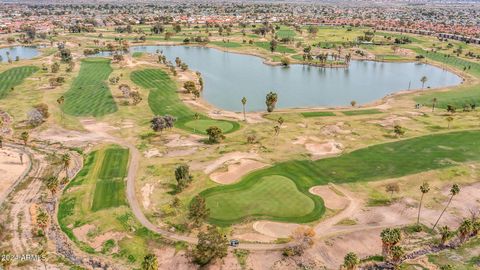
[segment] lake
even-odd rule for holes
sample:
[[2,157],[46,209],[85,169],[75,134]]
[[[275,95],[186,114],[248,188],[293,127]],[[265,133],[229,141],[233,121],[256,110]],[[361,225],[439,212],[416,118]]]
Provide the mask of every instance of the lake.
[[431,65],[410,62],[406,63],[395,63],[368,61],[351,61],[349,68],[324,68],[297,64],[286,67],[265,65],[262,58],[254,56],[225,52],[215,49],[203,47],[187,46],[135,46],[130,49],[131,52],[140,52],[155,53],[160,50],[173,64],[176,57],[180,57],[192,70],[201,72],[205,85],[202,97],[211,104],[219,108],[232,111],[242,111],[241,99],[245,96],[247,100],[247,111],[262,111],[266,110],[265,95],[272,90],[278,94],[278,102],[276,108],[299,108],[345,106],[354,100],[360,105],[372,102],[390,94],[403,90],[422,88],[421,77],[426,76],[429,80],[424,84],[425,89],[457,85],[461,83],[462,79],[453,73]]
[[[23,46],[13,46],[15,47],[0,48],[0,54],[1,58],[0,62],[8,62],[8,57],[9,57],[13,60],[14,62],[17,56],[21,59],[19,60],[27,59],[31,59],[41,54],[37,47]],[[9,56],[7,54],[8,51],[9,55]]]

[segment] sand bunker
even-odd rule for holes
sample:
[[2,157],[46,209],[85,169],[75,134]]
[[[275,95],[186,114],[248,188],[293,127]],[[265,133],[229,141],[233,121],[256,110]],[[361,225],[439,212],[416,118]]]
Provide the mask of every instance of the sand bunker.
[[85,242],[83,243],[88,243],[88,233],[96,228],[96,226],[91,224],[86,224],[79,227],[73,229],[72,231],[76,238],[80,241]]
[[261,234],[275,238],[287,238],[291,236],[292,232],[296,229],[302,225],[291,223],[285,223],[266,221],[258,221],[253,224],[253,229]]
[[223,156],[212,162],[205,167],[204,171],[206,174],[210,174],[221,166],[228,161],[232,162],[233,161],[239,161],[243,159],[258,159],[260,158],[258,154],[253,152],[233,152],[225,154]]
[[210,175],[210,178],[214,181],[221,184],[230,184],[235,182],[239,180],[243,176],[247,174],[252,171],[265,167],[267,164],[257,161],[249,159],[241,159],[240,161],[234,164],[228,165],[227,171],[215,172]]
[[154,186],[151,184],[146,184],[142,187],[141,191],[142,193],[143,200],[142,202],[145,209],[148,209],[151,203],[150,200],[150,196],[153,192]]
[[0,175],[2,176],[0,179],[0,202],[1,202],[17,179],[19,179],[28,167],[29,165],[29,161],[27,156],[23,154],[23,165],[20,161],[20,152],[14,149],[8,148],[0,149]]
[[91,224],[85,224],[85,225],[72,229],[73,233],[77,239],[83,242],[88,244],[94,249],[97,251],[100,251],[104,242],[108,240],[112,239],[118,242],[119,241],[125,237],[126,237],[126,234],[121,232],[108,232],[101,235],[97,236],[91,240],[90,240],[88,236],[89,232],[96,230],[96,226]]
[[313,137],[299,136],[301,137],[297,137],[293,144],[297,144],[304,145],[306,149],[314,158],[318,158],[331,155],[335,155],[341,153],[343,149],[343,145],[332,140],[327,141],[323,141],[317,138]]
[[339,122],[333,125],[327,125],[321,128],[321,131],[320,131],[322,135],[331,136],[338,135],[336,134],[342,135],[346,135],[351,134],[351,130],[344,129],[343,130],[344,124],[343,122]]
[[327,186],[316,186],[311,188],[310,188],[309,192],[315,195],[317,195],[321,197],[324,201],[326,207],[330,209],[343,209],[348,205],[349,201],[345,197],[341,196],[334,191],[331,187]]

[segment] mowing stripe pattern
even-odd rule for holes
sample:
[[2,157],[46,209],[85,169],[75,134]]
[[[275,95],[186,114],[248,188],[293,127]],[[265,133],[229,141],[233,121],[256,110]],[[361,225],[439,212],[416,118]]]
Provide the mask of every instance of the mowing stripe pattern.
[[82,61],[80,71],[77,77],[74,81],[71,87],[65,94],[65,102],[63,106],[63,109],[65,113],[75,116],[92,116],[97,117],[116,112],[118,109],[107,83],[108,78],[112,71],[110,64],[110,60],[101,58],[97,59],[86,59]]
[[240,125],[236,122],[232,121],[211,119],[205,115],[199,114],[199,119],[195,120],[193,117],[195,113],[180,100],[177,93],[177,87],[174,81],[170,78],[168,74],[162,70],[158,69],[144,69],[146,70],[134,71],[131,75],[131,81],[145,89],[149,90],[148,103],[153,114],[158,115],[164,115],[168,114],[174,116],[178,120],[174,123],[176,127],[183,129],[192,133],[205,134],[208,127],[215,125],[222,129],[224,133],[229,133],[239,129]]
[[14,87],[21,84],[24,80],[26,78],[30,76],[39,70],[39,68],[35,66],[24,66],[12,68],[0,73],[0,99],[5,98]]

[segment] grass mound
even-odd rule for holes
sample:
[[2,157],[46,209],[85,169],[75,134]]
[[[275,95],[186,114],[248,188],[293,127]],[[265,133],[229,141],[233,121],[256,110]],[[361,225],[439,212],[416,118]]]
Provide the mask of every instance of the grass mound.
[[206,134],[206,129],[211,126],[217,126],[222,129],[224,133],[229,133],[239,129],[240,125],[236,122],[224,120],[214,120],[204,115],[200,115],[198,121],[193,118],[195,113],[180,100],[177,93],[177,87],[174,81],[169,77],[167,73],[159,69],[146,69],[144,70],[136,71],[131,74],[131,80],[136,84],[143,88],[149,90],[148,101],[150,108],[155,115],[163,115],[168,114],[177,118],[175,126],[193,133]]
[[[480,149],[480,131],[463,131],[449,133],[430,135],[394,142],[376,145],[354,151],[337,157],[313,161],[309,160],[300,160],[284,162],[268,168],[251,173],[235,184],[226,186],[220,186],[205,190],[200,194],[206,198],[210,206],[220,205],[211,209],[211,222],[220,225],[229,225],[240,221],[246,218],[255,218],[259,216],[263,218],[272,220],[304,223],[313,221],[321,217],[324,212],[324,206],[320,198],[309,193],[309,188],[318,185],[324,185],[330,182],[337,183],[365,182],[399,177],[420,172],[448,167],[464,162],[480,160],[480,155],[477,154]],[[290,191],[284,199],[280,201],[271,200],[266,191],[261,194],[243,191],[269,176],[283,176],[295,182],[298,190],[312,199],[315,204],[314,209],[308,213],[300,215],[284,214],[284,210],[291,206]],[[233,207],[231,198],[240,198],[254,202],[258,201],[262,204],[277,204],[276,211],[268,211],[263,209],[257,204],[258,211],[253,214],[251,208],[248,204],[239,204]],[[230,212],[235,212],[236,219],[232,219]],[[275,189],[275,184],[265,188]]]
[[306,118],[317,117],[335,116],[337,115],[333,112],[325,111],[319,111],[317,112],[302,112],[301,115]]
[[383,113],[380,110],[376,109],[369,109],[365,110],[356,110],[346,111],[342,111],[343,114],[347,116],[365,115],[376,114],[378,114]]
[[109,59],[97,58],[90,58],[82,61],[80,70],[78,76],[73,82],[71,87],[65,94],[65,102],[62,109],[63,109],[65,113],[75,116],[101,116],[116,112],[118,109],[107,83],[108,78],[112,71]]
[[24,80],[26,78],[30,76],[39,70],[39,68],[35,66],[24,66],[12,68],[0,73],[0,99],[5,98],[14,87],[21,84]]

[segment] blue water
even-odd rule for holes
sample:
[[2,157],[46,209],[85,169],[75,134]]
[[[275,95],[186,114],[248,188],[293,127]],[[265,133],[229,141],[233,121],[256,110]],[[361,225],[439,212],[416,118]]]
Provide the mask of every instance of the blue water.
[[138,52],[155,53],[160,50],[170,61],[174,62],[175,57],[179,57],[188,64],[190,69],[201,72],[205,85],[202,95],[205,100],[217,107],[232,111],[242,111],[241,99],[245,96],[247,100],[247,111],[262,111],[266,109],[265,95],[272,90],[278,94],[277,108],[320,107],[345,106],[354,100],[359,104],[365,104],[380,99],[389,94],[404,90],[422,88],[421,77],[425,76],[429,79],[425,84],[425,89],[449,86],[460,84],[462,80],[459,76],[431,65],[415,63],[393,63],[369,61],[351,61],[349,68],[324,68],[301,65],[290,65],[289,67],[271,66],[263,64],[263,59],[253,56],[224,52],[214,49],[202,47],[174,46],[135,46],[130,49],[131,52]]
[[[8,57],[14,62],[16,58],[18,55],[20,60],[27,59],[31,59],[41,54],[37,47],[17,46],[13,46],[15,47],[0,48],[0,54],[1,58],[0,62],[8,62]],[[9,57],[7,54],[7,52],[9,52]]]

